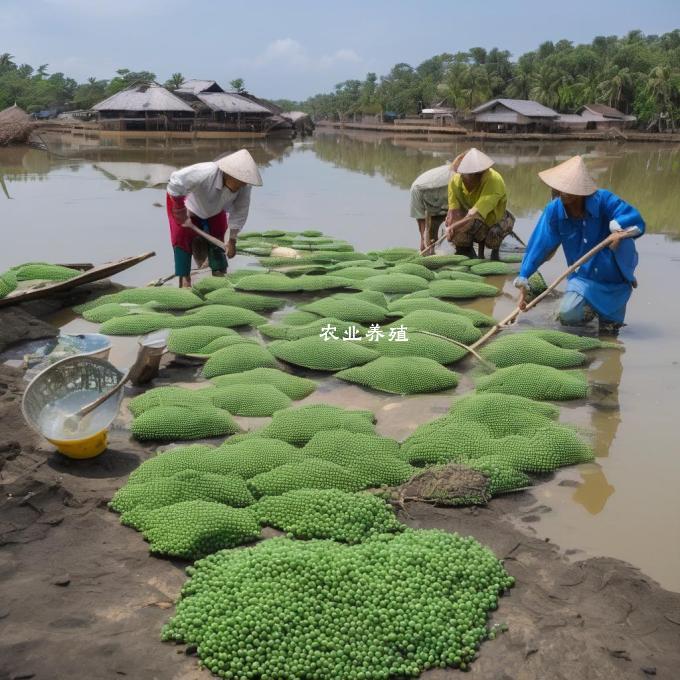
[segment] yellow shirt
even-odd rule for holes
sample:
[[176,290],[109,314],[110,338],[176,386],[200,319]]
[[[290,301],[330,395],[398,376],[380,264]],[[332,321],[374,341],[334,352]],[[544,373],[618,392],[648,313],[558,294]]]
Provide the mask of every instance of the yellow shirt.
[[448,208],[468,211],[473,207],[479,212],[480,216],[489,227],[500,221],[506,211],[507,201],[506,187],[502,176],[492,168],[484,172],[480,184],[470,193],[465,186],[461,174],[455,173],[448,184]]

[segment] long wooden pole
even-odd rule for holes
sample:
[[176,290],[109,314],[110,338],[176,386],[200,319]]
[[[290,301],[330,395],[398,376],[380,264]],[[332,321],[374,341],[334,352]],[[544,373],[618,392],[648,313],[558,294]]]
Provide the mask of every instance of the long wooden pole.
[[[418,253],[421,255],[431,250],[434,251],[434,248],[446,239],[448,230],[446,228],[444,234],[435,242],[428,245],[422,250]],[[454,229],[470,221],[470,217],[466,217],[454,223],[450,226]]]
[[198,235],[209,241],[209,242],[226,252],[226,246],[223,242],[204,231],[200,229],[190,222],[189,224],[181,225],[185,228],[188,228],[194,231]]
[[[616,240],[617,236],[613,233],[581,257],[569,267],[559,276],[540,294],[530,302],[526,306],[523,311],[518,305],[511,313],[492,328],[482,337],[469,347],[475,349],[484,343],[498,332],[511,323],[518,317],[520,313],[528,311],[535,306],[551,292],[562,281],[579,267],[599,252],[609,246]],[[633,233],[626,233],[622,238],[627,238],[634,235]]]

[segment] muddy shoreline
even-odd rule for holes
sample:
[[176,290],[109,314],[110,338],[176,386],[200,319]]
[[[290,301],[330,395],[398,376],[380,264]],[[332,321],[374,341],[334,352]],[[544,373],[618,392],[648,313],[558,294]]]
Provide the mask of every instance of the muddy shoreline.
[[[161,643],[158,638],[183,582],[185,562],[151,558],[139,534],[122,526],[105,505],[133,469],[153,453],[154,446],[143,446],[129,438],[124,408],[113,426],[109,451],[95,459],[77,462],[58,455],[25,425],[19,409],[24,384],[21,370],[0,366],[0,658],[0,680],[82,678],[120,678],[174,680],[210,677],[184,648]],[[531,519],[547,510],[528,491],[494,499],[487,507],[458,509],[409,504],[400,519],[418,528],[438,528],[473,536],[493,550],[517,581],[515,588],[502,601],[491,622],[508,624],[508,631],[486,643],[469,672],[471,677],[500,679],[597,678],[676,678],[680,662],[680,593],[669,592],[626,562],[604,557],[573,563],[553,542],[536,539],[530,528]],[[192,382],[197,368],[171,363],[163,368],[158,381]],[[425,678],[457,677],[458,670],[425,672]]]

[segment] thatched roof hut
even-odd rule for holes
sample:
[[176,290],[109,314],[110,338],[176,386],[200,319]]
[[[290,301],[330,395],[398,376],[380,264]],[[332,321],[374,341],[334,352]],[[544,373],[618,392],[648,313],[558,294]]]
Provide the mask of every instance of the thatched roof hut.
[[0,147],[12,143],[22,143],[26,142],[33,128],[34,124],[31,118],[25,111],[15,104],[0,112]]
[[93,106],[93,110],[100,112],[153,112],[157,113],[166,112],[184,112],[193,114],[193,109],[187,104],[168,90],[158,84],[140,83],[119,92]]
[[165,88],[155,83],[137,83],[132,86],[115,94],[92,107],[98,114],[99,119],[104,127],[120,130],[191,130],[195,113],[192,107]]

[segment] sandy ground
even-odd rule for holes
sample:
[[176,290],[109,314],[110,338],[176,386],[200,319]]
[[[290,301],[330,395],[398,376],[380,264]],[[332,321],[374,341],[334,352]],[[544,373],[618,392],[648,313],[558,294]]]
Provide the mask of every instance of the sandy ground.
[[[55,453],[26,426],[20,414],[20,398],[24,385],[20,371],[0,365],[0,659],[0,680],[38,679],[43,680],[125,678],[144,680],[187,680],[210,677],[183,648],[159,642],[160,629],[173,611],[173,604],[184,581],[184,563],[150,557],[140,534],[121,526],[105,505],[130,472],[153,451],[130,440],[123,413],[112,430],[110,450],[91,461],[72,461]],[[656,677],[671,680],[680,677],[680,594],[666,591],[634,567],[615,559],[599,558],[573,563],[554,545],[531,536],[530,521],[545,510],[527,492],[493,500],[488,507],[462,509],[436,508],[422,504],[409,504],[401,518],[413,527],[446,529],[473,536],[493,550],[517,581],[515,588],[503,599],[491,622],[508,624],[508,631],[483,645],[469,676],[497,680],[607,679]],[[174,366],[165,371],[175,379],[190,379],[193,369]],[[460,672],[435,670],[422,675],[426,678],[456,677]],[[672,525],[654,530],[674,531]]]

